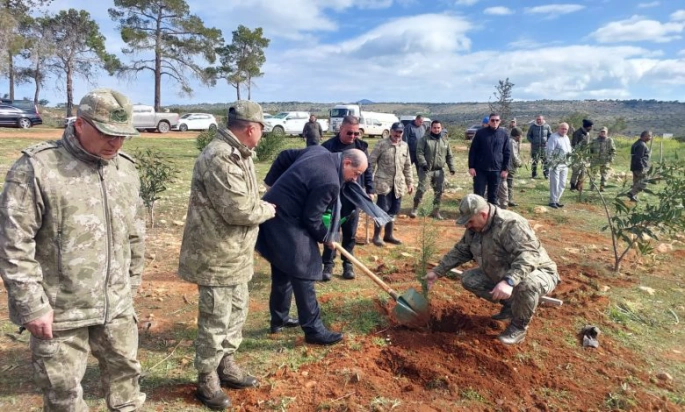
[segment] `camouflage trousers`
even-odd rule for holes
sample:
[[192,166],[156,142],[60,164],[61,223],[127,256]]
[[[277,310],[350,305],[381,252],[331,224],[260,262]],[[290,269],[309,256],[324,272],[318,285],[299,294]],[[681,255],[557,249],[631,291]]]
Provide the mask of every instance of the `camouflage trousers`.
[[[556,276],[537,270],[531,273],[514,288],[510,299],[513,318],[521,324],[527,325],[531,320],[539,302],[541,297],[550,293],[556,286],[558,279]],[[490,292],[493,290],[497,283],[489,278],[480,268],[475,268],[463,272],[461,280],[462,284],[465,289],[484,299],[496,303],[501,303],[492,299]]]
[[133,313],[120,315],[107,324],[53,332],[53,339],[43,340],[31,336],[30,343],[35,380],[43,393],[44,412],[83,412],[89,410],[83,399],[83,390],[81,382],[86,370],[89,350],[99,362],[101,381],[105,393],[107,406],[110,411],[124,412],[140,410],[146,398],[145,394],[140,392],[139,381],[141,369],[137,360],[138,336],[136,321]]
[[597,179],[597,173],[601,174],[600,175],[600,188],[605,186],[608,174],[611,169],[610,163],[605,163],[601,164],[592,164],[590,168],[590,172],[596,185]]
[[443,169],[428,171],[421,169],[419,171],[419,181],[416,193],[414,199],[414,203],[416,204],[420,203],[424,195],[428,188],[429,180],[434,192],[434,200],[433,202],[435,206],[439,206],[441,202],[441,199],[444,188],[445,173]]
[[220,287],[198,285],[199,295],[198,334],[195,343],[196,353],[194,365],[199,373],[209,373],[217,370],[222,358],[226,355],[231,355],[236,352],[243,339],[242,330],[248,314],[249,293],[247,282],[232,286]]
[[498,205],[505,208],[508,207],[508,203],[513,202],[513,194],[514,184],[513,186],[514,175],[509,174],[506,179],[501,179],[500,183],[498,187],[497,195],[498,201]]
[[570,184],[574,185],[574,186],[584,181],[584,176],[585,174],[582,166],[575,164],[577,165],[572,165],[572,172],[570,182]]

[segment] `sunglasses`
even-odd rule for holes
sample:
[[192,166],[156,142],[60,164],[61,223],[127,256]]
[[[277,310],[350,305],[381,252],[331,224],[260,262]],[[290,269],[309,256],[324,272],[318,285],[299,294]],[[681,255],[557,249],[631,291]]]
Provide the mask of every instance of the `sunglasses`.
[[489,119],[490,122],[499,122],[502,120],[500,119]]
[[349,131],[345,134],[348,136],[360,136],[361,133],[359,132],[355,132]]

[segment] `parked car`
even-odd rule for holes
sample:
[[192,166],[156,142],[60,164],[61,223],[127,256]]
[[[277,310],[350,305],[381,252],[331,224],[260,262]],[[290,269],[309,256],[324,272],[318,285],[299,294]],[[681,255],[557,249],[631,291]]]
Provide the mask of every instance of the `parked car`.
[[0,126],[11,126],[26,129],[43,123],[43,122],[37,107],[31,100],[16,100],[2,99],[0,102]]
[[133,125],[137,130],[157,131],[160,133],[166,133],[178,124],[179,118],[179,114],[166,112],[155,112],[154,107],[146,105],[133,105],[133,112],[132,117]]
[[176,126],[171,127],[174,130],[184,131],[193,130],[216,130],[218,124],[216,119],[213,115],[205,113],[186,113],[181,116]]
[[466,129],[465,134],[465,138],[468,142],[469,141],[473,139],[478,129],[479,130],[480,129],[482,125],[480,124],[475,124]]
[[[269,128],[274,134],[283,135],[301,135],[305,124],[309,119],[310,115],[308,112],[300,111],[293,111],[291,112],[282,112],[270,118],[265,118],[266,128],[265,126],[265,131],[269,132]],[[324,132],[328,130],[329,125],[327,119],[318,119],[317,122],[321,125]]]

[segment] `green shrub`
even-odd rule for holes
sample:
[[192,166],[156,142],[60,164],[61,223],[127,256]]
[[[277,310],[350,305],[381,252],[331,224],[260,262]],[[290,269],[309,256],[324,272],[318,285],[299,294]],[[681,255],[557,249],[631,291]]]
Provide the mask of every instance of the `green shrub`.
[[259,162],[264,162],[272,160],[281,151],[285,144],[286,140],[285,135],[278,135],[271,133],[265,133],[262,137],[258,145],[255,149],[256,155]]
[[217,133],[216,129],[209,129],[211,130],[204,131],[199,134],[196,139],[196,147],[200,152],[213,140]]
[[160,199],[159,194],[167,189],[166,185],[171,181],[178,172],[174,164],[161,151],[149,148],[144,150],[138,150],[133,154],[136,159],[136,165],[139,173],[141,186],[140,189],[140,195],[147,209],[150,222],[150,227],[154,227],[154,209],[156,201]]

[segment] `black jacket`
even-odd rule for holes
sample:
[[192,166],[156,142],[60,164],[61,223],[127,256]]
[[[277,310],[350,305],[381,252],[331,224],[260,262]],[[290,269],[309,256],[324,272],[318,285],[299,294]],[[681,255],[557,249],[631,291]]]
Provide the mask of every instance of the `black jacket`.
[[322,220],[323,212],[338,198],[340,191],[340,157],[319,146],[313,146],[300,150],[294,149],[282,151],[278,156],[264,180],[265,184],[271,187],[262,199],[276,205],[276,217],[260,225],[256,249],[265,259],[280,270],[296,278],[312,280],[320,279],[322,260],[318,244],[322,242],[327,232]]
[[303,129],[303,136],[305,139],[308,146],[316,144],[317,146],[320,142],[321,138],[323,135],[323,131],[321,125],[316,121],[312,122],[308,121],[305,125]]
[[511,144],[507,132],[502,128],[494,129],[490,127],[485,127],[478,130],[473,139],[469,152],[469,169],[485,171],[507,171],[511,155]]
[[639,139],[632,145],[631,150],[631,163],[630,170],[638,172],[644,172],[648,170],[650,166],[649,163],[650,155],[650,151],[648,146],[643,140]]
[[[339,134],[338,134],[320,145],[331,152],[336,153],[351,149],[358,149],[363,151],[366,154],[368,162],[369,157],[368,148],[368,143],[360,139],[355,139],[354,144],[346,145],[340,141]],[[358,184],[365,189],[366,193],[370,194],[374,193],[373,180],[373,172],[370,167],[357,179]]]

